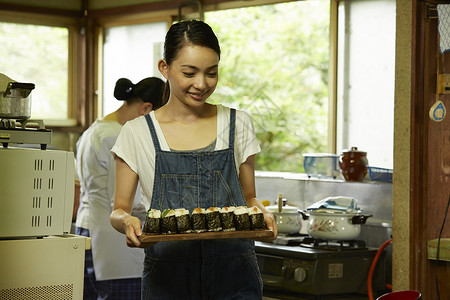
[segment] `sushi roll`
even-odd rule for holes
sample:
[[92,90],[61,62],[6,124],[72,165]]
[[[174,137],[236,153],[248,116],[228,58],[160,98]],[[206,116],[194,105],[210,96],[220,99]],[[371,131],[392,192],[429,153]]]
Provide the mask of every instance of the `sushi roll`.
[[248,210],[249,209],[245,206],[241,206],[237,207],[235,211],[234,210],[236,225],[236,230],[243,231],[251,230],[251,225]]
[[161,233],[164,234],[173,234],[177,233],[177,225],[176,220],[175,213],[173,209],[165,209],[162,214],[161,217]]
[[252,206],[254,207],[249,208],[249,214],[251,226],[252,230],[263,230],[265,229],[265,225],[264,216],[261,210],[261,209],[256,206]]
[[224,207],[220,209],[220,215],[223,231],[234,231],[236,230],[234,216],[234,210],[237,208],[233,207]]
[[191,219],[192,231],[198,233],[205,232],[207,231],[205,210],[199,207],[193,210],[191,215]]
[[211,207],[205,210],[207,227],[208,231],[222,231],[222,226],[220,216],[220,209],[217,207]]
[[191,224],[189,211],[183,208],[181,208],[175,210],[175,216],[177,225],[177,229],[179,233],[189,233],[192,231],[191,228]]
[[156,234],[160,234],[161,232],[160,222],[161,218],[161,214],[160,210],[155,209],[151,209],[147,211],[147,212],[143,230],[145,234],[155,235]]

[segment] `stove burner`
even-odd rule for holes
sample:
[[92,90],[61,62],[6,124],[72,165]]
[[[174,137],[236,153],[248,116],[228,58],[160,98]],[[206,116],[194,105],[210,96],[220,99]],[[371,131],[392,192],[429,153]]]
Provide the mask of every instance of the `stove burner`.
[[6,149],[10,143],[15,144],[40,144],[42,151],[46,149],[47,145],[51,143],[51,139],[52,131],[45,128],[43,120],[19,119],[15,120],[11,119],[0,119],[0,142]]
[[290,246],[298,246],[305,239],[303,238],[309,237],[309,235],[300,233],[296,233],[292,234],[279,234],[275,240],[273,242],[274,244]]
[[361,240],[350,240],[332,241],[317,239],[310,237],[305,237],[299,246],[305,247],[323,250],[341,251],[359,249],[367,249],[365,242]]

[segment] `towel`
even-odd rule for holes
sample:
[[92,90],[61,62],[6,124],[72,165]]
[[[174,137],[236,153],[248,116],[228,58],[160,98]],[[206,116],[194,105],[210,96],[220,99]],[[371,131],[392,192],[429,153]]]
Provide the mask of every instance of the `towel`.
[[360,210],[357,205],[357,199],[351,198],[353,197],[337,196],[333,196],[335,197],[328,197],[317,202],[316,202],[308,207],[307,208],[308,211],[322,209],[327,209],[343,211],[348,212],[356,212],[360,211]]
[[438,27],[440,42],[440,52],[443,53],[446,51],[450,50],[450,4],[438,4],[437,6],[438,18],[439,22],[438,23]]

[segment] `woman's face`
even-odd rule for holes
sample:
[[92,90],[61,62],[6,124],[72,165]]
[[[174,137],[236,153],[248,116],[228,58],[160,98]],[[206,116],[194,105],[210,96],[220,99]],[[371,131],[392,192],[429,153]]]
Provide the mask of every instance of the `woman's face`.
[[163,67],[163,74],[169,82],[171,92],[169,101],[177,99],[185,104],[189,106],[197,106],[202,105],[215,90],[218,80],[218,68],[219,58],[215,51],[207,47],[191,45],[187,45],[180,50],[177,58],[173,61],[171,65]]

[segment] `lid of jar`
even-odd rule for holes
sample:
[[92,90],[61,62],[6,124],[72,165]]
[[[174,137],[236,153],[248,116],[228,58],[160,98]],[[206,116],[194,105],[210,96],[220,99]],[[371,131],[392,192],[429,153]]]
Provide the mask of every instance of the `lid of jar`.
[[366,155],[367,153],[368,152],[358,150],[358,148],[356,147],[351,147],[351,149],[350,150],[346,149],[342,150],[342,154],[348,154],[346,153],[351,154],[362,155]]

